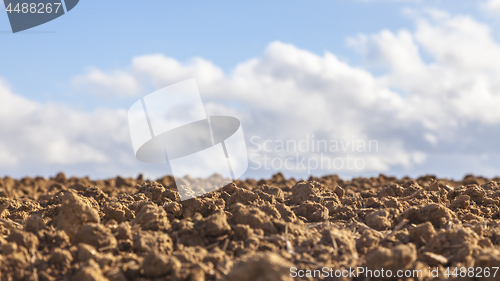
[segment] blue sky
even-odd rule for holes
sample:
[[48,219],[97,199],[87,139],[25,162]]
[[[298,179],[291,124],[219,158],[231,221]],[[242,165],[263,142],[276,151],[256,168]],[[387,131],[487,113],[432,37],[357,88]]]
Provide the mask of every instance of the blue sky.
[[[126,1],[82,1],[66,15],[49,23],[12,35],[6,13],[0,13],[0,95],[0,102],[5,106],[0,127],[0,165],[6,174],[17,176],[41,174],[51,175],[62,169],[70,174],[100,177],[144,173],[153,177],[161,175],[165,169],[136,163],[130,148],[125,116],[127,108],[140,97],[158,88],[192,77],[196,78],[211,111],[240,114],[247,139],[256,135],[270,139],[301,139],[314,134],[325,139],[345,139],[354,135],[361,139],[378,139],[382,150],[366,157],[367,168],[357,171],[317,169],[314,174],[337,173],[347,176],[368,175],[382,173],[416,176],[429,173],[458,178],[469,172],[494,176],[500,165],[494,156],[498,153],[495,144],[500,117],[483,109],[497,104],[496,61],[500,48],[497,43],[500,11],[499,1],[376,1],[193,1],[154,1],[142,2]],[[279,169],[249,171],[248,176],[268,176]],[[307,178],[308,172],[284,171],[290,175]],[[14,106],[30,108],[25,112],[15,112]],[[92,125],[108,117],[97,130]],[[290,108],[301,107],[305,114]],[[60,125],[52,122],[67,118]],[[276,152],[274,157],[287,157]],[[288,97],[279,91],[291,92]]]

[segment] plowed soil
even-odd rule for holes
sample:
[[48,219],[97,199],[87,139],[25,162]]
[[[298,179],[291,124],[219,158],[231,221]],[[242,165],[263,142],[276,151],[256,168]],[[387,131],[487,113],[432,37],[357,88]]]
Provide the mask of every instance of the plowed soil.
[[[428,275],[429,268],[439,270],[438,280],[446,279],[445,269],[457,267],[500,267],[500,180],[468,176],[461,181],[454,181],[428,176],[416,179],[387,177],[359,178],[348,181],[335,176],[328,176],[301,181],[286,179],[279,173],[268,180],[252,180],[238,181],[198,198],[181,202],[172,177],[164,177],[154,182],[134,179],[91,180],[87,178],[68,178],[62,173],[53,178],[0,179],[0,264],[1,280],[248,280],[293,280],[290,269],[317,270],[326,267],[339,270],[360,267],[375,270],[422,270],[425,276],[404,278],[398,280],[432,280]],[[399,278],[323,277],[295,278],[299,280],[395,280]],[[500,280],[500,273],[495,277],[456,277],[461,280]]]

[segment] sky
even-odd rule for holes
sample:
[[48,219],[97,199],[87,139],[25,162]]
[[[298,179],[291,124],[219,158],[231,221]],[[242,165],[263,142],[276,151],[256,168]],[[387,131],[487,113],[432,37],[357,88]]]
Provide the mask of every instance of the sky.
[[[155,90],[195,77],[208,114],[234,116],[240,119],[246,141],[250,167],[244,177],[266,178],[279,171],[288,176],[306,178],[310,175],[338,174],[343,177],[372,176],[381,173],[400,177],[430,174],[457,179],[469,174],[491,177],[500,175],[500,129],[500,9],[500,0],[468,1],[325,0],[321,1],[151,1],[143,3],[128,1],[82,1],[66,15],[43,25],[15,34],[11,32],[6,12],[0,13],[0,176],[52,176],[61,170],[69,175],[102,178],[143,174],[154,179],[170,172],[169,165],[141,163],[134,157],[127,120],[127,111],[134,102]],[[305,148],[296,147],[302,140]],[[319,149],[318,144],[329,144]]]

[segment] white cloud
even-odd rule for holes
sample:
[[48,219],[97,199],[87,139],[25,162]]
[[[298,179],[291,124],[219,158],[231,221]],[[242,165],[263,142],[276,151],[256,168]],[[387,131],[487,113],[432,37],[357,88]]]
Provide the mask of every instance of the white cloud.
[[222,70],[208,61],[202,58],[193,58],[188,63],[183,64],[174,59],[166,57],[161,54],[155,54],[153,55],[147,55],[134,58],[132,62],[132,67],[138,78],[139,76],[153,82],[154,85],[158,87],[163,87],[173,83],[191,78],[195,76],[200,84],[212,83],[224,77]]
[[489,0],[484,2],[483,2],[481,6],[483,9],[485,11],[492,14],[499,14],[500,12],[500,0]]
[[[275,42],[269,45],[262,57],[258,57],[241,63],[228,75],[208,61],[198,58],[184,64],[162,55],[150,55],[133,58],[130,74],[143,83],[151,82],[157,87],[177,82],[192,77],[197,79],[202,95],[207,102],[206,110],[210,114],[227,114],[241,119],[246,136],[260,136],[264,139],[298,140],[308,135],[315,135],[322,139],[344,139],[348,138],[367,139],[372,136],[368,131],[370,127],[379,126],[399,110],[404,102],[400,96],[383,85],[370,73],[363,69],[350,66],[330,53],[319,56],[285,43]],[[399,139],[384,140],[378,153],[386,156],[360,155],[368,159],[366,169],[372,171],[388,171],[391,165],[410,166],[416,162],[412,156],[413,152],[407,152]],[[345,151],[336,156],[346,156]],[[370,114],[378,118],[367,118]],[[276,152],[275,156],[286,156]],[[351,156],[357,152],[350,152]]]
[[[496,142],[500,135],[497,131],[500,127],[500,111],[496,110],[500,105],[500,45],[492,38],[490,27],[467,16],[449,16],[445,12],[418,18],[415,32],[401,31],[397,33],[385,31],[372,35],[363,35],[350,40],[350,44],[363,49],[367,58],[387,67],[387,73],[377,79],[390,88],[398,89],[404,97],[404,111],[399,113],[400,126],[406,123],[409,128],[400,130],[399,137],[405,140],[406,150],[410,147],[418,148],[428,147],[425,151],[428,156],[439,154],[442,160],[462,155],[465,164],[476,155],[475,162],[487,162],[480,158],[479,152],[486,153],[497,153],[499,148]],[[433,59],[425,63],[421,54],[425,53]],[[470,170],[484,168],[485,164],[469,166]],[[450,162],[452,166],[464,164]],[[426,157],[436,162],[436,157]],[[427,146],[421,140],[429,142]]]
[[5,174],[16,175],[47,173],[53,174],[59,170],[79,175],[91,174],[98,176],[118,174],[124,172],[130,174],[131,168],[135,163],[133,155],[129,153],[130,141],[125,110],[97,109],[92,112],[86,112],[70,108],[63,104],[42,104],[31,101],[12,92],[5,82],[0,81],[0,165]]
[[71,81],[75,90],[82,92],[90,93],[103,96],[119,96],[124,97],[137,95],[140,91],[140,83],[136,80],[134,76],[124,71],[115,71],[111,73],[107,73],[95,68],[91,68],[85,74],[77,76]]

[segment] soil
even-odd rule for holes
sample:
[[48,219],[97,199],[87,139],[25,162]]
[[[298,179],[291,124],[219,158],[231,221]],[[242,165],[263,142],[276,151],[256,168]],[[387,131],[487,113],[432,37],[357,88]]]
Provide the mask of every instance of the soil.
[[[467,176],[460,182],[427,176],[416,179],[383,176],[343,180],[335,175],[301,181],[286,179],[279,173],[270,179],[238,181],[198,198],[180,202],[173,178],[168,176],[154,182],[121,177],[105,180],[91,180],[87,178],[68,178],[61,173],[53,178],[25,178],[18,180],[6,177],[0,180],[0,280],[108,280],[112,281],[141,280],[292,280],[291,269],[316,270],[326,267],[336,270],[361,267],[373,270],[423,270],[423,277],[397,278],[336,277],[318,278],[311,277],[295,278],[302,280],[444,280],[446,268],[500,267],[500,180]],[[459,277],[449,276],[449,280],[500,280],[499,272],[497,277]],[[439,278],[428,278],[428,271],[438,268]]]

